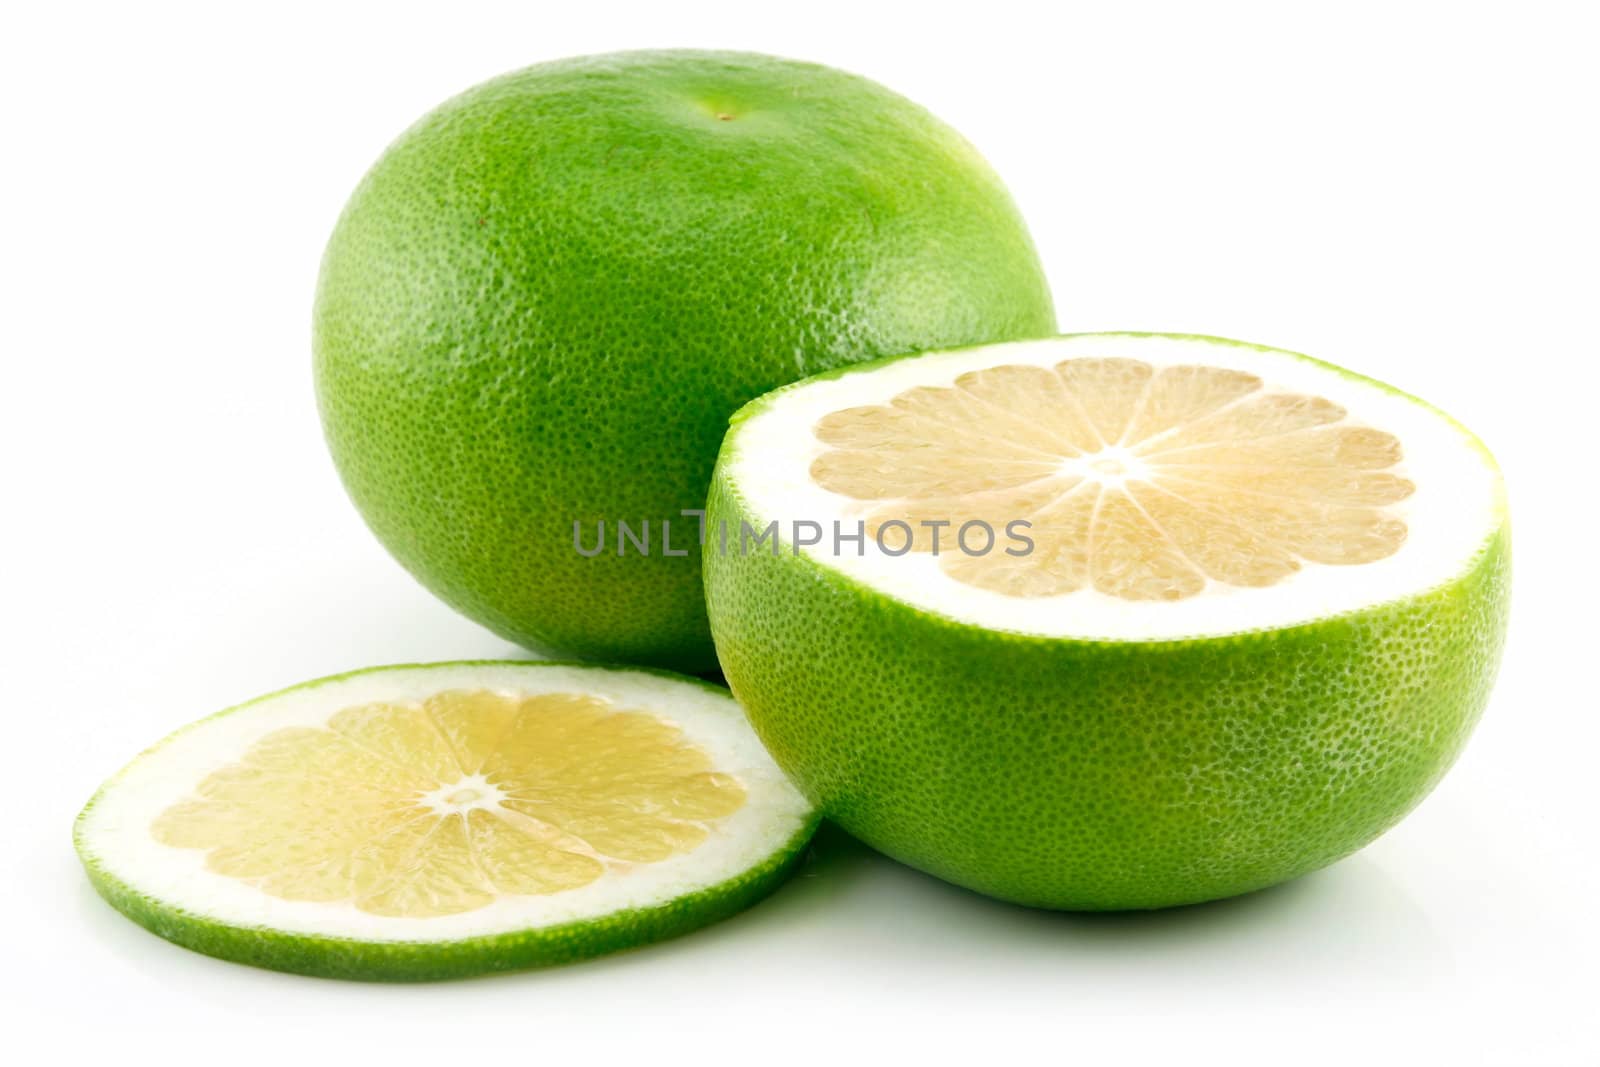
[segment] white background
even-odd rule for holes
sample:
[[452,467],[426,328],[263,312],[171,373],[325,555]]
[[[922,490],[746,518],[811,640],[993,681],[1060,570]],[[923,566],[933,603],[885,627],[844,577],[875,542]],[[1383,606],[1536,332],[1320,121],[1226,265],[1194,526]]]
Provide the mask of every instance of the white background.
[[[1596,1062],[1600,895],[1595,628],[1599,250],[1595,28],[1590,4],[1014,4],[612,3],[510,4],[8,6],[0,30],[0,235],[6,657],[0,1052],[216,1061],[370,1059],[663,1061],[982,1057],[981,1062]],[[1051,270],[1064,328],[1206,331],[1308,351],[1422,394],[1472,426],[1499,455],[1510,483],[1517,536],[1515,618],[1501,681],[1481,727],[1454,773],[1407,822],[1356,857],[1292,885],[1232,902],[1155,915],[1075,917],[1003,907],[898,867],[831,833],[798,880],[753,912],[686,940],[564,970],[430,987],[364,987],[264,973],[195,956],[146,934],[93,897],[68,844],[72,816],[104,776],[170,729],[234,701],[328,672],[386,662],[514,654],[510,647],[434,602],[384,555],[347,503],[323,451],[311,393],[308,314],[320,249],[346,194],[392,136],[442,98],[501,71],[562,55],[645,46],[743,47],[830,62],[882,80],[963,129],[1010,182]]]

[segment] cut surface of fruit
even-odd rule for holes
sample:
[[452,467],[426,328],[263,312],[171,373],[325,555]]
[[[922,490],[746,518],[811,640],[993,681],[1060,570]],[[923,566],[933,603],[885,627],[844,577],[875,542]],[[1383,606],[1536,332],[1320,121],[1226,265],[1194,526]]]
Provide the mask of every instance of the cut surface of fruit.
[[874,534],[887,519],[916,519],[918,549],[933,551],[929,531],[1022,518],[1039,530],[1037,551],[1024,555],[947,556],[942,569],[956,580],[1014,596],[1056,596],[1087,587],[1128,600],[1187,598],[1204,592],[1209,581],[1238,586],[1272,586],[1300,569],[1300,560],[1338,564],[1368,563],[1392,555],[1405,540],[1406,525],[1381,510],[1410,496],[1415,485],[1387,470],[1401,461],[1399,441],[1388,432],[1349,424],[1349,411],[1322,398],[1269,389],[1257,374],[1195,363],[1162,366],[1131,358],[1080,356],[1053,365],[1003,364],[965,372],[946,388],[911,387],[884,404],[844,409],[819,419],[813,434],[830,448],[812,464],[812,479],[821,487],[854,499],[889,501],[868,514]]
[[1268,349],[1189,338],[1093,335],[984,347],[885,363],[868,374],[826,376],[753,404],[740,422],[740,448],[729,456],[729,473],[757,514],[773,519],[865,524],[863,551],[833,554],[828,538],[808,552],[828,554],[830,564],[913,603],[985,625],[1053,635],[1159,638],[1292,624],[1427,588],[1452,575],[1477,551],[1500,509],[1498,478],[1485,454],[1450,420],[1392,390],[1311,360]]
[[833,821],[889,856],[978,891],[1036,906],[1076,909],[1150,908],[1204,901],[1261,888],[1321,867],[1365,845],[1418,804],[1453,762],[1485,705],[1499,662],[1509,607],[1510,537],[1503,485],[1492,457],[1466,430],[1428,405],[1379,383],[1296,354],[1209,337],[1108,333],[929,354],[850,368],[786,387],[742,409],[725,440],[707,504],[706,601],[723,673],[772,757]]
[[76,841],[93,880],[114,905],[171,939],[212,954],[286,969],[360,977],[433,977],[556,962],[688,929],[748,903],[775,884],[811,831],[809,807],[766,756],[726,692],[701,683],[646,671],[545,664],[465,663],[380,669],[309,683],[230,710],[171,736],[111,780],[81,816]]

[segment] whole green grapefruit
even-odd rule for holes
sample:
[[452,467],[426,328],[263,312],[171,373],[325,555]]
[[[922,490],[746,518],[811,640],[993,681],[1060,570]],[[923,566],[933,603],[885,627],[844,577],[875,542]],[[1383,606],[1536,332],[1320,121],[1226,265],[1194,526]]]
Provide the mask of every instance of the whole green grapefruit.
[[1051,298],[1027,230],[1003,185],[968,142],[920,107],[868,80],[822,66],[751,54],[669,51],[604,55],[543,64],[495,79],[442,104],[391,144],[351,196],[326,249],[313,312],[316,384],[327,440],[350,496],[381,541],[422,583],[456,609],[518,644],[702,673],[715,665],[702,596],[697,517],[728,416],[748,400],[795,379],[853,362],[924,349],[1043,335],[1055,327]]
[[1210,900],[1264,887],[1319,868],[1365,845],[1419,803],[1454,761],[1488,699],[1504,640],[1509,598],[1509,529],[1502,478],[1486,449],[1458,424],[1411,396],[1327,364],[1281,350],[1199,337],[1107,333],[1002,344],[853,366],[781,389],[740,411],[722,449],[708,504],[707,597],[713,630],[727,681],[774,759],[829,818],[892,857],[966,887],[1022,904],[1071,909],[1149,908]]

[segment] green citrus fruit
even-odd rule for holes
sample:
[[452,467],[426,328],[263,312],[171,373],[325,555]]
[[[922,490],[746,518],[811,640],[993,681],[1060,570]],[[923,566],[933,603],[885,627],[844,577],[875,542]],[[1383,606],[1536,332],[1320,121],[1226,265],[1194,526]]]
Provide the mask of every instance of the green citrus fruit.
[[76,845],[93,884],[113,906],[160,936],[209,955],[287,971],[356,979],[413,980],[453,977],[570,961],[682,933],[740,910],[768,893],[792,867],[816,824],[808,805],[766,755],[724,689],[653,671],[553,664],[467,662],[361,670],[274,693],[193,724],[145,752],[104,786],[77,820]]
[[708,505],[713,539],[706,556],[708,610],[725,674],[765,745],[805,793],[853,834],[902,861],[981,892],[1032,905],[1079,909],[1145,908],[1202,901],[1265,887],[1327,864],[1372,840],[1417,804],[1452,763],[1484,705],[1498,663],[1508,611],[1509,537],[1502,482],[1491,456],[1467,431],[1429,406],[1384,385],[1299,355],[1209,338],[1108,333],[982,347],[851,367],[779,390],[740,411],[722,450]]
[[328,442],[352,499],[394,556],[447,603],[513,641],[588,656],[704,671],[715,666],[701,592],[697,519],[681,512],[701,508],[726,418],[741,404],[786,382],[844,364],[908,351],[1053,333],[1053,307],[1028,233],[1002,184],[966,140],[919,107],[868,80],[816,65],[740,53],[639,52],[547,63],[493,80],[447,102],[401,135],[366,176],[343,211],[325,254],[314,313],[317,389]]

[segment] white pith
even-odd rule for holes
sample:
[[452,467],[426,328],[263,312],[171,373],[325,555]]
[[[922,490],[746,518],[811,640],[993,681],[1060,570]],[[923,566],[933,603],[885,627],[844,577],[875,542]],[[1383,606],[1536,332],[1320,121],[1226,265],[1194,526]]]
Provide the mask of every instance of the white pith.
[[[766,754],[731,697],[700,685],[642,672],[560,665],[463,664],[377,670],[297,688],[193,725],[140,756],[107,784],[81,822],[80,840],[87,853],[109,873],[140,894],[213,921],[300,934],[382,942],[439,942],[540,928],[601,917],[622,910],[656,906],[729,880],[767,860],[789,843],[809,817],[810,806]],[[547,895],[502,896],[483,908],[452,915],[408,919],[370,914],[350,904],[291,901],[263,893],[246,882],[206,870],[203,850],[165,846],[151,837],[150,825],[167,807],[187,797],[208,774],[231,763],[264,735],[291,726],[320,726],[343,708],[367,703],[418,700],[437,692],[460,688],[488,689],[511,694],[584,693],[667,719],[713,758],[717,770],[736,776],[748,792],[743,807],[713,824],[710,836],[692,851],[655,863],[612,863],[598,880],[580,888]],[[465,780],[430,795],[430,806],[458,811],[495,802],[489,788],[451,803],[450,795],[476,784]]]
[[[1459,576],[1504,521],[1503,485],[1490,457],[1458,425],[1422,404],[1292,354],[1199,338],[1108,334],[1073,336],[924,355],[784,389],[758,406],[735,428],[724,451],[725,472],[759,526],[775,521],[785,539],[795,520],[819,522],[825,530],[840,521],[847,529],[882,502],[856,500],[821,488],[810,475],[811,464],[828,448],[812,432],[819,418],[844,408],[884,403],[915,386],[947,386],[968,371],[1008,364],[1045,366],[1084,356],[1138,359],[1157,367],[1197,363],[1249,372],[1265,381],[1265,390],[1317,395],[1345,407],[1352,421],[1392,433],[1401,440],[1405,458],[1392,472],[1415,481],[1415,493],[1385,510],[1407,524],[1407,540],[1396,554],[1376,562],[1346,566],[1307,564],[1295,574],[1268,588],[1241,588],[1210,581],[1203,595],[1177,601],[1132,601],[1086,589],[1055,597],[1021,598],[958,582],[942,571],[939,559],[928,553],[886,556],[868,539],[859,556],[853,542],[837,555],[828,541],[799,549],[805,556],[916,607],[987,628],[1056,637],[1119,640],[1161,640],[1283,627],[1336,615],[1426,591]],[[1125,463],[1122,471],[1085,472],[1106,483],[1138,475],[1137,462]]]

